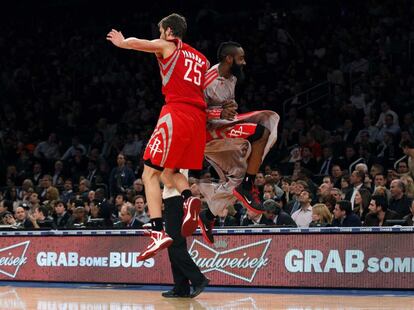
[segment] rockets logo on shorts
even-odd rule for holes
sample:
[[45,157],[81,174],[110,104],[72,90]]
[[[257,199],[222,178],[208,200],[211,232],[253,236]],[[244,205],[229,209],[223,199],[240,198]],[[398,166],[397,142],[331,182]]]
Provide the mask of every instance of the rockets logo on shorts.
[[228,135],[231,137],[241,137],[245,135],[249,135],[249,133],[248,132],[244,132],[243,130],[243,126],[239,126],[239,128],[238,129],[234,129],[234,128],[230,130],[230,133]]
[[245,123],[243,124],[237,124],[233,126],[226,128],[224,134],[227,138],[241,138],[246,139],[253,135],[254,135],[257,125],[258,124],[249,123]]
[[148,147],[149,147],[151,156],[154,157],[158,154],[156,153],[161,153],[164,151],[160,148],[161,142],[161,141],[157,136],[152,140],[152,144],[149,144]]
[[173,126],[170,112],[159,119],[156,128],[153,133],[147,145],[146,154],[148,151],[152,162],[157,165],[163,166],[165,163],[169,153],[173,132]]

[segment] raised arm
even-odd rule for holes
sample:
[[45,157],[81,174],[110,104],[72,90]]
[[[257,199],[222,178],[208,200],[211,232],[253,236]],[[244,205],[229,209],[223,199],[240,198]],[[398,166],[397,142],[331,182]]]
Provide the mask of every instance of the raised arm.
[[159,54],[164,55],[167,50],[171,48],[171,45],[174,46],[174,44],[165,40],[160,39],[150,40],[140,39],[132,37],[126,38],[123,36],[122,32],[112,29],[107,35],[107,40],[111,41],[114,45],[120,48],[129,49],[146,52]]

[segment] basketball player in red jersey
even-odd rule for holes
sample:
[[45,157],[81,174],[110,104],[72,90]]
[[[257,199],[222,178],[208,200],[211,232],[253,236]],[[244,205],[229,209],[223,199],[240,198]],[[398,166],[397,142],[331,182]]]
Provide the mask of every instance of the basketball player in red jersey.
[[140,255],[139,260],[144,260],[153,256],[159,251],[171,245],[172,240],[164,230],[161,211],[162,197],[159,182],[163,181],[165,187],[177,189],[182,195],[184,202],[184,216],[181,231],[183,236],[190,236],[196,229],[201,205],[200,199],[192,196],[187,179],[180,173],[178,169],[201,169],[206,138],[206,105],[203,92],[203,86],[206,72],[209,68],[209,64],[205,56],[190,46],[182,42],[187,26],[185,18],[177,14],[172,14],[159,21],[160,38],[155,40],[145,40],[132,37],[125,39],[122,33],[113,29],[108,33],[107,38],[117,47],[152,53],[156,54],[162,80],[162,92],[165,97],[166,104],[162,108],[157,125],[149,141],[144,154],[144,160],[145,164],[142,178],[144,182],[146,196],[151,217],[151,228],[149,232],[153,242]]

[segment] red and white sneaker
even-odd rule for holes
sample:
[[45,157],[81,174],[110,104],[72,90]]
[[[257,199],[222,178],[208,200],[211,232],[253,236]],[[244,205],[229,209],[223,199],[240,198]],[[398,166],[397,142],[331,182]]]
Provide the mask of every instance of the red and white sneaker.
[[173,243],[173,239],[163,230],[162,231],[148,230],[147,233],[151,238],[153,242],[149,245],[148,245],[145,251],[141,253],[137,259],[139,261],[143,261],[154,256],[160,251],[163,249],[167,248]]
[[182,236],[186,237],[191,236],[198,226],[198,216],[200,212],[201,208],[201,202],[200,198],[196,197],[189,197],[189,198],[185,200],[183,206],[184,212],[183,221],[181,229],[181,232]]

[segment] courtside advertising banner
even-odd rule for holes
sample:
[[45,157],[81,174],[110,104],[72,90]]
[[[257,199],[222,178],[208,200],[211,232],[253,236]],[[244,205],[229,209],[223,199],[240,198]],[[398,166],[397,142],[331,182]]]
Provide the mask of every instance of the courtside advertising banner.
[[[217,235],[215,246],[206,245],[199,235],[188,239],[189,253],[204,274],[212,280],[212,285],[283,287],[342,288],[381,288],[414,289],[414,239],[411,233],[361,233],[359,234],[279,234],[241,235],[235,234]],[[138,262],[137,257],[150,240],[146,237],[137,235],[117,236],[1,236],[0,241],[0,280],[23,281],[89,282],[112,283],[167,284],[172,284],[170,265],[166,249],[154,257],[143,262]]]

